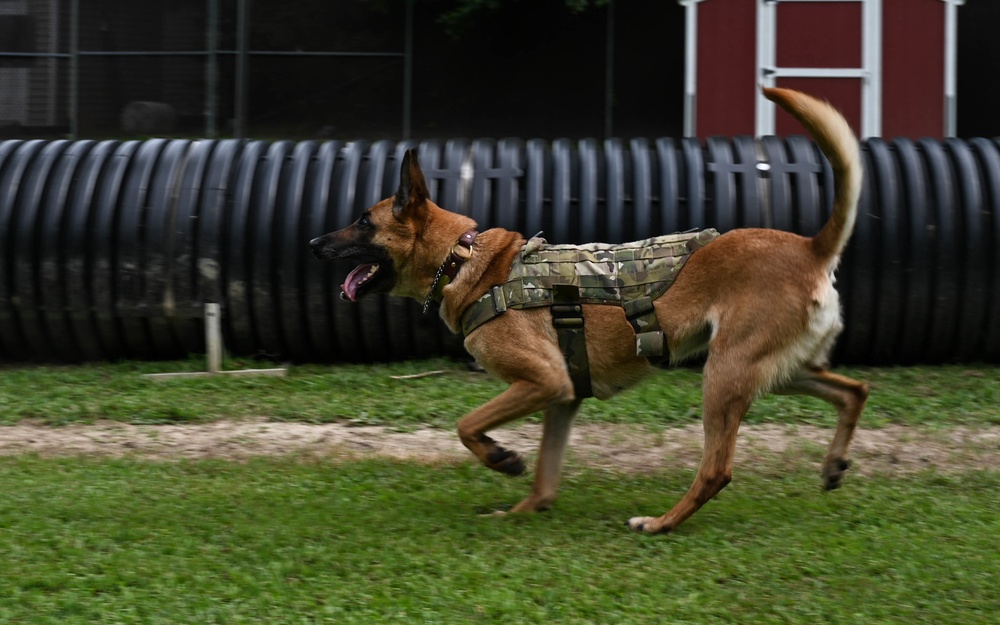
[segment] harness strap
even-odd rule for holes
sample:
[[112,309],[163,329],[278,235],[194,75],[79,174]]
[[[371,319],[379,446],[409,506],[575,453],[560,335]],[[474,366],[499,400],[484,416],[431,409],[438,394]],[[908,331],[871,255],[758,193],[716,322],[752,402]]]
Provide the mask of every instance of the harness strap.
[[502,285],[494,286],[486,293],[464,313],[461,321],[463,335],[468,336],[478,327],[505,312],[508,308]]
[[626,316],[636,335],[636,355],[642,357],[661,360],[669,357],[663,335],[657,320],[652,298],[647,296],[623,303]]
[[565,358],[576,397],[581,399],[593,396],[588,356],[584,333],[584,321],[582,304],[580,302],[578,286],[570,285],[554,285],[553,290],[553,303],[550,308],[554,326],[556,330],[560,349]]
[[[653,301],[668,289],[691,254],[713,241],[719,234],[715,229],[696,232],[679,233],[618,246],[595,244],[579,246],[550,246],[537,236],[526,242],[505,283],[494,286],[464,312],[461,321],[463,335],[468,336],[477,328],[508,310],[546,306],[550,307],[562,351],[567,360],[578,396],[584,397],[592,395],[586,348],[583,338],[582,303],[604,305],[621,305],[635,334],[636,355],[653,361],[669,359],[669,346],[657,321]],[[616,282],[601,282],[601,267],[611,262],[620,263],[623,274],[615,277]],[[646,264],[646,248],[654,250],[654,258],[661,262]],[[647,295],[641,296],[635,293],[636,287],[645,287]],[[558,284],[562,280],[577,282],[583,286]],[[560,266],[576,272],[572,277]],[[582,271],[578,265],[582,264],[587,268]]]

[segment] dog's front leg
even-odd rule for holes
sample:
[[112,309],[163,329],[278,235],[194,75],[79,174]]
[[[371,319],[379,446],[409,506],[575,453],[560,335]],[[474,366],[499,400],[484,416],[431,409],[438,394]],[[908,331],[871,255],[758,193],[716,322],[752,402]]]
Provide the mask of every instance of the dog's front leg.
[[512,508],[510,513],[546,511],[555,501],[563,462],[573,421],[579,409],[582,400],[574,399],[568,402],[554,405],[545,410],[543,433],[536,468],[534,485],[530,495]]
[[[524,461],[518,453],[499,446],[486,432],[508,422],[545,409],[552,405],[565,402],[572,397],[572,390],[521,379],[513,382],[504,392],[463,417],[458,424],[458,433],[462,442],[483,464],[492,469],[510,475],[521,475],[525,469]],[[567,391],[571,397],[566,397]]]

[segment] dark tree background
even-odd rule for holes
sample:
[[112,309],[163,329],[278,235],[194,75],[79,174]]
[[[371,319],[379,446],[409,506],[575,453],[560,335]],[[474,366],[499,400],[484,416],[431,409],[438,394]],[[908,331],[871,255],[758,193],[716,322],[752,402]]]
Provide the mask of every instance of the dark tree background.
[[[680,136],[683,114],[684,8],[674,0],[615,0],[613,8],[604,0],[414,0],[413,5],[413,75],[411,135],[417,138],[479,137],[600,138],[606,135],[607,36],[613,36],[611,134],[621,137]],[[403,134],[404,82],[407,0],[251,0],[250,49],[257,51],[345,52],[353,56],[251,56],[249,65],[248,134],[263,138],[399,139]],[[178,112],[178,132],[195,136],[203,131],[205,116],[205,58],[199,56],[159,57],[88,56],[81,59],[80,120],[83,136],[106,136],[119,132],[119,114],[130,101],[143,100],[167,102]],[[81,3],[81,45],[84,50],[204,50],[207,24],[205,0],[96,0]],[[1000,0],[972,0],[959,8],[958,131],[961,137],[1000,135],[1000,51],[994,31],[1000,23]],[[231,132],[235,97],[235,55],[220,54],[217,104],[220,134]],[[230,51],[236,49],[237,0],[220,0],[219,48]],[[68,35],[68,12],[60,22],[64,41]],[[69,80],[66,62],[58,80]]]
[[[414,71],[412,133],[416,138],[461,136],[602,137],[604,133],[605,54],[608,13],[607,0],[415,0]],[[381,58],[333,62],[254,59],[251,116],[259,129],[300,119],[299,135],[322,131],[340,136],[399,137],[402,114],[402,60]],[[614,8],[614,67],[613,134],[620,136],[680,136],[683,112],[684,10],[675,0],[616,0]],[[280,49],[323,49],[381,51],[402,50],[406,0],[361,0],[330,2],[326,0],[254,0],[253,45]],[[958,85],[958,134],[963,137],[1000,135],[1000,46],[996,45],[994,32],[1000,23],[1000,1],[972,0],[959,8]]]
[[[418,0],[414,6],[412,132],[413,137],[603,137],[605,124],[606,47],[608,8],[603,0],[478,0],[450,1]],[[320,133],[337,137],[398,138],[401,131],[403,62],[401,58],[301,59],[253,57],[250,99],[251,128],[259,133]],[[683,69],[683,7],[669,0],[618,1],[614,9],[613,102],[612,133],[619,136],[675,136],[681,134]],[[334,50],[372,52],[404,50],[405,0],[374,0],[353,2],[254,0],[251,45],[256,49]]]
[[996,0],[971,0],[958,9],[959,20],[957,96],[958,100],[957,129],[959,137],[994,137],[1000,134],[1000,53],[996,33],[1000,23],[1000,3]]

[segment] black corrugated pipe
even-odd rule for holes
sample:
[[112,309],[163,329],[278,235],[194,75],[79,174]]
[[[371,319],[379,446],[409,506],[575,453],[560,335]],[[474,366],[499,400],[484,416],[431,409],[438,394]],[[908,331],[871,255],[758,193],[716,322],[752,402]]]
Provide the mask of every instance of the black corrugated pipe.
[[[482,227],[501,226],[531,235],[542,230],[550,242],[627,241],[692,228],[770,227],[811,235],[827,220],[832,198],[832,174],[814,144],[802,137],[733,138],[553,141],[494,140],[305,142],[151,140],[143,141],[0,141],[0,359],[8,361],[172,358],[203,351],[201,313],[204,302],[221,302],[226,346],[236,355],[264,354],[296,361],[385,360],[462,353],[461,343],[434,316],[422,318],[417,303],[377,296],[355,304],[339,300],[337,285],[348,269],[313,260],[307,243],[312,237],[348,225],[362,209],[395,192],[403,151],[417,146],[433,198],[444,207],[471,215]],[[838,273],[847,326],[835,356],[843,363],[898,364],[1000,360],[1000,143],[980,138],[969,140],[869,140],[862,145],[866,174],[856,231]]]

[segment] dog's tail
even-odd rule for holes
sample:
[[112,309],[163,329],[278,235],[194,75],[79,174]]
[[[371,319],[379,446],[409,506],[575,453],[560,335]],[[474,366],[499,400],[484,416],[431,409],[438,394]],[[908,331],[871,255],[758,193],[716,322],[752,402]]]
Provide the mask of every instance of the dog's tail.
[[818,256],[835,264],[846,246],[854,228],[862,182],[862,171],[858,140],[842,115],[830,104],[794,90],[778,88],[763,88],[764,96],[777,103],[801,123],[820,147],[832,166],[835,182],[833,210],[830,218],[821,230],[813,239],[813,248]]

